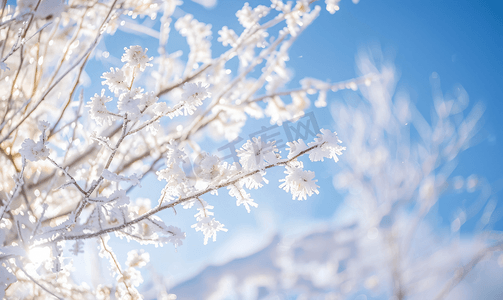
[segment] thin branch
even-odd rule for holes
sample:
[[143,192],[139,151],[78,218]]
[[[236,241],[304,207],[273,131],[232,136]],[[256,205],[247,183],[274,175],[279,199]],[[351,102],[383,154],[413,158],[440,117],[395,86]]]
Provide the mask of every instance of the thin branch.
[[201,196],[212,191],[234,184],[245,178],[246,178],[264,170],[278,166],[285,165],[295,160],[299,157],[323,145],[322,143],[310,147],[300,152],[296,155],[289,159],[283,160],[274,164],[267,165],[261,170],[256,170],[239,176],[229,180],[229,181],[210,187],[191,195],[184,197],[180,197],[177,201],[161,206],[159,206],[139,217],[123,224],[113,227],[112,227],[92,233],[75,235],[61,235],[56,237],[51,241],[43,242],[39,245],[33,245],[36,246],[44,245],[65,240],[72,240],[87,239],[96,237],[123,229],[134,224],[138,223],[151,216],[161,211],[175,206]]
[[[102,243],[103,247],[103,248],[110,256],[118,271],[121,275],[124,279],[125,277],[121,270],[120,266],[116,260],[114,254],[107,248],[105,243],[102,237],[101,236],[99,237]],[[133,295],[132,295],[129,287],[126,282],[126,280],[123,280],[123,282],[129,295],[131,296],[131,299],[134,299]]]
[[452,290],[474,269],[477,264],[481,261],[489,254],[495,251],[499,251],[503,250],[503,243],[499,243],[499,244],[489,247],[481,251],[468,263],[464,266],[455,271],[454,275],[444,287],[437,295],[434,299],[437,300],[445,299]]
[[[366,75],[360,77],[348,80],[338,82],[330,85],[327,89],[323,89],[324,91],[333,90],[338,90],[345,89],[349,88],[347,84],[353,83],[357,85],[366,84],[368,80],[372,80],[374,77],[374,75]],[[284,96],[299,92],[307,92],[311,90],[316,90],[316,87],[309,87],[305,88],[298,88],[286,91],[277,92],[270,94],[260,96],[248,100],[247,103],[259,102],[265,99],[270,98],[277,96]],[[317,89],[320,90],[322,89]]]
[[58,165],[56,162],[49,157],[47,157],[48,160],[59,169],[70,179],[71,183],[72,184],[84,195],[86,195],[86,192],[80,187],[76,181],[67,171],[67,170]]
[[57,299],[62,300],[64,299],[56,295],[48,289],[41,284],[30,275],[29,275],[27,271],[26,272],[22,266],[22,263],[19,262],[19,259],[18,262],[17,267],[33,282],[46,292],[48,293]]
[[201,74],[211,66],[212,66],[212,63],[208,63],[202,66],[201,66],[199,70],[189,76],[188,76],[176,83],[170,86],[165,88],[157,93],[156,97],[160,97],[174,89],[179,87],[185,83],[188,82],[197,77]]
[[17,179],[16,180],[16,184],[10,196],[7,193],[8,200],[6,204],[4,206],[0,207],[1,212],[0,215],[0,220],[2,220],[5,212],[9,209],[9,207],[13,200],[17,195],[21,186],[24,184],[23,179],[23,174],[25,169],[26,163],[26,161],[24,157],[22,157],[22,167]]

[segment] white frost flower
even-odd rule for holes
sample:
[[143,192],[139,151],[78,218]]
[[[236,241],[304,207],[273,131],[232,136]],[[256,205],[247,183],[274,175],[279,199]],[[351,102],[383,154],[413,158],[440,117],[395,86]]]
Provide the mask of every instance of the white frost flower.
[[258,204],[253,201],[255,200],[252,199],[250,194],[246,192],[243,188],[239,187],[236,185],[231,185],[229,186],[228,187],[229,191],[229,195],[230,195],[236,198],[236,206],[240,206],[242,203],[249,214],[250,212],[250,206],[257,207],[258,207]]
[[32,139],[25,139],[19,152],[19,153],[27,159],[34,162],[40,160],[44,160],[49,156],[50,150],[46,147],[44,142],[43,141],[39,141],[35,143]]
[[197,223],[191,226],[193,229],[194,227],[196,231],[201,231],[204,235],[204,245],[207,245],[209,237],[210,238],[212,238],[214,242],[215,240],[216,242],[216,233],[219,231],[225,231],[225,233],[228,229],[224,228],[224,224],[222,224],[218,221],[209,217],[202,217],[200,218],[199,218]]
[[257,6],[257,7],[252,10],[248,3],[246,2],[241,10],[239,10],[236,14],[241,25],[246,28],[249,28],[257,24],[260,19],[261,18],[268,14],[270,8],[262,5]]
[[128,114],[128,118],[132,120],[136,119],[136,118],[140,117],[141,113],[139,106],[140,104],[140,100],[143,96],[139,87],[130,91],[120,94],[118,104],[117,106],[120,111]]
[[[137,287],[142,283],[143,283],[143,279],[140,271],[134,268],[128,268],[125,270],[123,270],[121,275],[117,276],[117,280],[119,283],[122,282],[127,282],[130,286]],[[135,289],[130,288],[130,291],[126,292],[124,292],[119,289],[120,300],[121,299],[131,299],[128,297],[124,295],[132,294],[136,296],[133,297],[133,299],[139,299],[139,296],[137,290]],[[124,285],[120,285],[121,287]],[[123,292],[122,296],[121,292]]]
[[223,44],[223,46],[227,46],[229,45],[234,48],[237,44],[238,37],[234,30],[230,29],[226,26],[224,26],[218,33],[220,36],[217,40]]
[[340,0],[325,0],[326,8],[329,13],[333,14],[340,9],[339,4]]
[[175,27],[179,32],[182,36],[186,37],[190,50],[189,61],[196,62],[211,62],[211,43],[208,39],[212,36],[211,25],[200,22],[193,18],[192,14],[187,14],[183,17],[178,19],[175,24]]
[[153,66],[148,62],[153,59],[146,55],[147,49],[146,47],[144,51],[141,46],[135,45],[137,46],[130,46],[130,49],[124,48],[125,52],[120,61],[127,63],[124,66],[132,68],[137,68],[141,71],[145,70],[146,66]]
[[50,123],[46,121],[42,120],[38,122],[38,129],[43,132],[45,130],[49,129],[50,125]]
[[303,17],[303,15],[309,7],[307,4],[307,6],[303,3],[299,1],[294,9],[286,14],[285,16],[287,25],[289,31],[292,36],[296,36],[300,30],[299,27],[303,25],[302,15]]
[[325,157],[334,159],[335,162],[339,161],[337,155],[342,155],[342,151],[346,149],[338,144],[342,142],[338,138],[336,133],[331,131],[327,129],[321,129],[321,134],[317,134],[317,137],[314,142],[309,143],[308,146],[311,147],[316,145],[320,145],[320,146],[312,150],[309,155],[310,161],[323,161]]
[[100,77],[106,80],[102,81],[102,85],[108,85],[110,91],[114,93],[117,97],[121,91],[125,91],[128,90],[128,85],[126,76],[124,72],[124,71],[118,68],[110,68],[110,72],[106,72]]
[[211,155],[205,152],[203,152],[199,157],[200,159],[196,161],[196,163],[194,166],[194,172],[197,178],[206,181],[211,181],[217,179],[221,176],[222,172],[221,168],[219,164],[220,160],[217,156]]
[[290,159],[298,155],[303,151],[307,149],[308,147],[302,139],[299,139],[299,140],[291,142],[287,142],[287,146],[289,146],[288,151],[289,149],[288,159]]
[[166,168],[156,172],[158,180],[164,180],[167,182],[165,188],[166,192],[170,195],[179,196],[183,194],[184,184],[187,180],[186,175],[183,170],[179,165],[171,164],[166,167]]
[[210,93],[206,90],[208,86],[203,84],[201,81],[197,83],[185,83],[183,87],[184,93],[182,94],[182,98],[185,102],[183,107],[185,116],[186,114],[192,115],[198,106],[202,105],[202,100],[206,99],[206,98],[210,97]]
[[149,94],[149,92],[142,94],[141,98],[140,99],[140,108],[142,111],[149,107],[150,107],[158,101],[158,98],[152,90]]
[[283,102],[279,97],[275,96],[274,98],[270,98],[267,102],[268,103],[265,110],[265,114],[270,117],[270,123],[272,124],[276,124],[281,126],[283,122],[289,120],[293,118],[293,116],[290,111],[286,109],[284,104]]
[[183,245],[183,240],[185,239],[186,235],[180,228],[173,226],[169,225],[171,226],[168,226],[168,232],[172,234],[172,236],[170,236],[166,237],[167,242],[173,243],[172,244],[176,247]]
[[263,177],[266,173],[265,171],[261,171],[247,177],[243,180],[246,187],[246,188],[251,189],[257,189],[262,187],[264,182],[266,184],[270,183],[269,182],[265,177]]
[[86,107],[90,107],[90,112],[91,118],[95,120],[99,125],[103,125],[107,122],[110,126],[115,117],[112,115],[110,113],[106,107],[105,103],[112,101],[112,97],[105,96],[105,89],[102,89],[101,95],[95,94],[95,96],[91,97],[91,101],[87,103]]
[[204,200],[200,200],[202,204],[202,207],[198,208],[198,212],[195,216],[197,221],[197,223],[190,226],[197,231],[201,231],[204,235],[204,245],[207,245],[208,239],[211,237],[216,242],[216,233],[219,231],[224,231],[224,232],[228,231],[224,226],[224,224],[222,224],[218,221],[211,217],[214,213],[208,210],[215,208],[212,206],[207,204]]
[[238,152],[238,157],[240,157],[240,162],[245,170],[260,170],[265,169],[266,163],[271,164],[275,163],[279,160],[276,154],[278,150],[274,144],[274,141],[264,142],[259,135],[259,138],[254,137],[246,142]]
[[128,252],[127,256],[126,264],[128,267],[139,268],[143,267],[144,266],[150,261],[150,257],[149,253],[145,253],[143,250],[139,252],[138,250],[132,250]]
[[178,142],[174,140],[171,140],[166,146],[166,150],[167,156],[166,165],[174,164],[178,165],[181,162],[185,163],[186,161],[187,163],[187,155],[185,152],[184,148],[180,146]]
[[107,198],[109,202],[110,202],[114,201],[116,207],[124,206],[128,205],[130,201],[128,196],[126,195],[126,191],[124,190],[117,190],[114,192]]
[[302,169],[303,166],[301,162],[295,162],[294,164],[288,165],[287,164],[285,174],[287,174],[286,179],[281,179],[280,182],[283,182],[279,187],[284,189],[287,192],[291,192],[293,201],[297,198],[297,200],[307,200],[307,195],[311,196],[314,193],[319,194],[318,187],[320,187],[316,185],[317,180],[314,180],[315,173],[311,171],[306,171]]
[[253,12],[250,6],[249,6],[248,2],[246,2],[241,10],[239,10],[236,14],[240,23],[243,27],[248,28],[256,24],[256,21],[253,15]]
[[103,178],[110,181],[117,182],[125,181],[130,182],[133,186],[138,185],[140,184],[140,180],[142,176],[135,173],[128,177],[126,176],[119,175],[110,171],[106,169],[104,169],[102,173]]

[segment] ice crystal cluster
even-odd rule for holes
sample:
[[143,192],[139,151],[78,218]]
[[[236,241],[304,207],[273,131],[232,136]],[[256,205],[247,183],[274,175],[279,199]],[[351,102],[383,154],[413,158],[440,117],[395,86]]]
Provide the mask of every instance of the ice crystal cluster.
[[[265,124],[279,125],[302,118],[311,101],[318,94],[317,107],[326,105],[326,92],[354,88],[371,80],[371,75],[334,84],[311,78],[304,78],[294,90],[285,88],[292,74],[287,69],[288,51],[301,33],[318,17],[323,9],[311,0],[288,1],[272,0],[269,6],[246,4],[235,14],[240,25],[236,28],[225,27],[216,30],[180,9],[181,0],[105,0],[101,1],[67,0],[18,0],[15,6],[1,1],[0,28],[0,199],[0,298],[17,299],[138,299],[143,297],[138,288],[143,280],[140,268],[150,265],[148,253],[134,250],[128,254],[127,261],[120,261],[109,244],[110,238],[118,237],[139,243],[159,246],[168,243],[181,248],[188,229],[191,233],[201,232],[205,244],[227,229],[212,211],[215,205],[224,205],[214,195],[226,190],[248,212],[260,205],[260,199],[253,199],[251,191],[268,185],[285,190],[293,199],[304,200],[319,190],[314,172],[305,170],[302,160],[322,161],[326,158],[336,161],[345,149],[334,131],[323,129],[309,140],[295,138],[288,142],[286,153],[281,153],[275,141],[262,136],[252,138],[233,150],[234,162],[212,155],[213,149],[206,149],[206,137],[222,137],[228,142],[235,140],[246,126],[248,118],[265,119]],[[98,245],[100,256],[108,261],[114,283],[80,284],[73,281],[72,261],[83,257],[78,254],[87,251],[84,241],[92,241]],[[147,49],[144,45],[128,44],[128,39],[120,39],[123,52],[107,51],[102,41],[124,29],[131,34],[156,38],[158,49]],[[159,212],[175,212],[180,208],[194,211],[193,229],[175,227],[160,216]],[[132,190],[150,186],[144,179],[153,173],[164,186],[155,199],[131,197]],[[170,30],[175,30],[188,41],[187,56],[182,56],[182,50],[168,53]],[[272,167],[284,168],[286,177],[273,184],[265,176]],[[227,49],[219,54],[212,53],[212,32],[219,33],[213,43],[220,43]],[[160,286],[157,290],[157,299],[176,299]],[[96,62],[111,65],[100,75],[90,65]],[[326,8],[331,14],[338,10],[338,1],[326,0]],[[161,26],[148,27],[137,20],[148,20]],[[98,89],[88,83],[101,82],[103,87]],[[226,64],[234,58],[237,64]]]

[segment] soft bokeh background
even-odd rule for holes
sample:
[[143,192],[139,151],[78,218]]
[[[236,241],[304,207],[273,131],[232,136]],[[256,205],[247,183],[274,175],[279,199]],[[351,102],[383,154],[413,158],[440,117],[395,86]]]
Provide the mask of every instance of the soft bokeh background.
[[[428,121],[433,106],[431,78],[434,73],[440,78],[442,91],[447,92],[460,84],[470,96],[470,106],[479,101],[486,107],[482,126],[475,137],[472,147],[460,154],[454,174],[466,177],[476,174],[491,184],[497,200],[498,191],[503,185],[502,177],[503,161],[501,155],[503,126],[501,121],[503,89],[503,1],[433,0],[413,1],[363,0],[356,4],[348,0],[341,0],[340,9],[334,16],[323,10],[319,18],[300,36],[291,50],[288,65],[294,75],[289,87],[294,89],[305,76],[333,82],[350,79],[359,75],[355,70],[355,57],[359,51],[371,48],[380,49],[387,60],[394,63],[399,74],[397,91],[407,94]],[[195,222],[193,210],[165,211],[160,215],[166,223],[180,227],[188,234],[184,244],[178,250],[169,245],[163,248],[144,247],[151,255],[151,270],[165,277],[166,285],[173,286],[197,274],[207,266],[223,264],[237,258],[252,254],[270,244],[275,235],[293,237],[331,226],[345,217],[338,214],[343,198],[335,189],[332,182],[340,167],[332,161],[305,165],[307,169],[315,171],[321,193],[301,202],[291,200],[291,196],[278,187],[283,170],[272,170],[268,172],[269,185],[251,193],[259,207],[248,214],[243,207],[236,207],[226,190],[222,190],[219,197],[209,196],[204,199],[215,206],[215,217],[230,230],[225,233],[218,233],[217,241],[204,246],[202,235],[189,227]],[[101,90],[101,73],[119,64],[124,47],[137,44],[149,48],[150,55],[156,55],[156,40],[139,35],[131,35],[125,27],[100,43],[97,53],[109,52],[109,58],[99,55],[86,67],[90,81],[84,92],[86,99]],[[243,6],[243,1],[220,0],[217,4],[210,1],[186,1],[174,15],[183,16],[183,11],[192,13],[199,21],[212,24],[214,58],[225,49],[216,40],[223,25],[240,31],[235,12]],[[320,109],[312,108],[320,128],[337,129],[337,122],[329,112],[330,105],[348,97],[351,90],[328,94],[329,107]],[[436,223],[439,231],[449,229],[455,212],[461,205],[462,195],[451,195],[437,207],[441,219]],[[132,197],[150,198],[155,206],[162,186],[153,175],[144,180],[142,189],[133,190]],[[125,262],[127,251],[139,247],[134,243],[114,239],[110,243],[121,261]],[[186,41],[172,29],[168,49],[170,53],[181,49],[187,57]],[[498,200],[489,229],[503,230],[503,202]],[[469,238],[474,232],[475,222],[466,222],[460,229],[459,235]],[[87,274],[93,274],[95,264],[76,261],[76,268],[83,268]],[[159,25],[156,21],[140,20],[146,26],[157,30]],[[224,145],[227,141],[222,140],[209,144],[215,149]],[[256,126],[269,126],[267,119],[252,123]],[[87,251],[92,253],[97,246],[91,242],[87,242]],[[269,1],[249,1],[252,7],[264,2],[267,6]],[[239,135],[246,139],[255,127]],[[195,2],[205,2],[206,7]],[[108,267],[102,263],[103,271]],[[144,274],[149,281],[150,275]]]

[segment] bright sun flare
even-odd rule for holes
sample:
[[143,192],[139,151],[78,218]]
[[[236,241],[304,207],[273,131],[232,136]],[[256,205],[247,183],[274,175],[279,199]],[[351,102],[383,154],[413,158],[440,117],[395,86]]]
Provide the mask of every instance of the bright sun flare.
[[36,264],[41,263],[51,258],[51,249],[48,247],[37,247],[39,248],[34,248],[29,251],[28,256],[31,261]]

